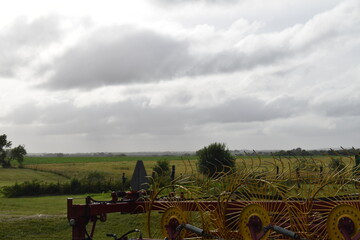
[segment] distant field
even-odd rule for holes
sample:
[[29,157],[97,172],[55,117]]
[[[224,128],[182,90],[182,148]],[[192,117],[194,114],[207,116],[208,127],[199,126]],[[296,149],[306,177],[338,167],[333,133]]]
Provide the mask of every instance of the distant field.
[[196,156],[115,156],[113,157],[26,157],[24,163],[26,165],[42,164],[65,163],[80,163],[103,162],[108,162],[129,161],[135,161],[139,160],[148,161],[167,160],[189,160],[196,159]]
[[[82,162],[66,163],[38,164],[26,165],[27,168],[36,169],[44,171],[50,171],[58,173],[71,178],[72,177],[81,178],[92,172],[96,171],[101,173],[105,175],[105,177],[114,179],[118,178],[119,179],[121,178],[123,173],[125,173],[126,177],[130,179],[133,173],[137,160],[128,160],[125,161],[119,160],[116,161],[102,162]],[[171,160],[167,159],[170,161],[170,165],[175,165],[177,174],[184,173],[189,173],[195,171],[196,160],[187,161],[183,160]],[[145,168],[148,175],[151,175],[152,169],[155,165],[157,160],[148,159],[144,161],[143,159]]]
[[31,169],[23,169],[11,168],[7,169],[3,168],[0,168],[0,187],[5,186],[12,185],[16,183],[16,182],[20,183],[26,181],[31,181],[35,179],[40,180],[38,181],[53,182],[62,182],[68,180],[66,177],[56,174],[49,172],[36,171]]
[[178,156],[159,156],[123,157],[119,156],[119,157],[38,157],[26,157],[24,163],[25,165],[23,169],[17,168],[12,168],[8,169],[0,168],[0,187],[28,181],[37,180],[45,182],[62,182],[67,180],[70,178],[82,178],[95,171],[104,174],[105,178],[120,179],[125,172],[127,178],[131,179],[137,160],[143,160],[147,173],[151,176],[152,170],[157,160],[169,160],[171,165],[176,165],[176,170],[177,174],[195,171],[190,168],[195,168],[195,156],[188,156],[184,157]]
[[[170,161],[170,165],[176,165],[176,175],[185,174],[197,173],[196,164],[196,156],[187,156],[183,157],[179,156],[118,156],[116,157],[27,157],[24,162],[27,169],[4,169],[0,168],[0,186],[3,186],[15,183],[37,179],[41,181],[50,182],[64,181],[67,178],[82,178],[95,171],[101,173],[107,178],[120,179],[124,172],[128,179],[131,179],[137,160],[143,160],[148,176],[152,174],[152,169],[158,160],[166,160]],[[279,160],[274,161],[273,157],[269,156],[254,157],[246,156],[237,158],[238,165],[244,159],[247,167],[258,166],[260,163],[261,168],[255,167],[255,171],[261,171],[268,167],[272,168],[276,164],[280,166],[281,164]],[[320,156],[322,157],[314,157],[315,162],[318,158],[328,163],[329,157]],[[289,163],[285,163],[283,167],[287,167]],[[34,170],[41,170],[39,171],[32,171]],[[290,161],[296,161],[294,159]]]

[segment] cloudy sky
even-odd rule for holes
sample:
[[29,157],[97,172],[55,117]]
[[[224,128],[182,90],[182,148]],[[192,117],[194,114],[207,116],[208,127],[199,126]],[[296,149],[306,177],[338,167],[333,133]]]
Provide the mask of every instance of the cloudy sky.
[[360,147],[360,1],[356,0],[192,0],[72,1],[20,1],[12,0],[0,7],[0,134],[6,134],[14,145],[24,144],[29,152],[84,152],[177,151],[192,151],[214,142],[225,142],[230,149],[270,149]]

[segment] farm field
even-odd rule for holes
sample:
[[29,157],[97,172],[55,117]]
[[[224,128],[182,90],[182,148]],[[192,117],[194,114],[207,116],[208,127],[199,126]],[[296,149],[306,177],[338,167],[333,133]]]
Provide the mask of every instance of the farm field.
[[24,169],[10,168],[8,169],[0,168],[0,187],[5,186],[12,185],[16,182],[20,183],[26,181],[31,181],[35,179],[39,180],[40,181],[44,181],[54,183],[59,182],[63,182],[68,180],[68,178],[51,172],[42,171],[38,171],[31,169]]
[[66,157],[68,156],[60,157],[26,157],[24,164],[29,165],[36,164],[40,164],[63,163],[79,163],[102,162],[116,162],[120,161],[125,162],[130,162],[138,160],[147,161],[154,161],[161,160],[165,159],[170,161],[173,160],[189,160],[187,159],[193,160],[197,158],[194,156],[176,156],[170,155],[168,156],[115,156],[99,157],[95,156],[83,157]]
[[131,179],[137,160],[143,160],[147,173],[151,174],[153,166],[155,165],[156,161],[164,159],[169,160],[171,165],[176,165],[177,169],[177,172],[186,172],[191,171],[191,167],[195,168],[195,156],[187,156],[182,159],[178,156],[168,156],[150,157],[144,156],[146,157],[43,157],[26,157],[24,164],[24,168],[12,168],[8,169],[0,168],[0,187],[33,180],[35,179],[39,181],[55,183],[69,180],[71,178],[82,178],[92,172],[100,172],[107,178],[120,179],[124,172],[129,179]]
[[[131,178],[137,161],[133,160],[134,161],[129,161],[101,162],[92,162],[70,163],[51,163],[37,164],[25,165],[26,168],[56,173],[70,178],[74,177],[81,178],[94,171],[102,173],[106,178],[121,179],[122,174],[125,173],[128,178]],[[195,162],[190,160],[190,162],[183,160],[171,160],[170,164],[176,166],[176,172],[181,173],[192,171],[191,167],[195,169]],[[152,169],[156,163],[156,160],[148,160],[143,162],[148,175],[151,175]]]
[[[34,179],[45,182],[63,182],[67,181],[71,178],[81,178],[92,172],[100,172],[107,178],[120,179],[123,172],[130,180],[137,160],[143,160],[147,173],[150,175],[157,160],[162,159],[166,159],[170,161],[170,165],[176,165],[176,175],[184,174],[197,173],[196,164],[196,160],[194,156],[179,157],[169,156],[163,156],[161,157],[78,157],[37,158],[27,157],[25,161],[25,166],[21,169],[16,168],[6,169],[0,168],[0,186],[12,185],[16,182],[30,181]],[[6,198],[0,195],[0,239],[14,240],[23,238],[30,239],[71,239],[71,230],[66,218],[66,199],[69,197],[83,198],[87,195],[75,196],[67,195],[65,196],[47,196],[12,198]],[[120,234],[131,229],[138,228],[143,225],[145,217],[141,215],[131,215],[109,214],[107,222],[98,224],[96,230],[96,239],[110,239],[104,235],[110,233]],[[273,168],[275,164],[281,164],[279,160],[274,161],[273,157],[267,156],[261,156],[261,158],[253,157],[244,157],[237,159],[237,165],[246,168],[253,168],[255,171],[260,172],[267,168]],[[99,200],[110,200],[110,193],[92,195]],[[331,157],[318,157],[314,161],[321,159],[326,165]],[[76,201],[84,203],[84,199]],[[289,168],[285,164],[284,169]],[[256,167],[261,163],[261,167]],[[245,166],[242,160],[245,160]]]
[[[191,171],[187,167],[191,166],[195,168],[194,156],[188,156],[184,157],[178,156],[157,156],[133,157],[135,156],[127,157],[119,156],[121,157],[60,157],[52,158],[30,157],[26,159],[25,164],[26,168],[50,172],[56,173],[71,178],[75,177],[77,178],[81,178],[92,172],[96,171],[102,173],[107,178],[120,179],[124,172],[129,179],[133,173],[137,160],[143,160],[146,171],[150,175],[153,167],[158,160],[169,160],[171,165],[176,165],[176,171],[178,172]],[[194,163],[189,165],[189,161]]]
[[[162,159],[170,160],[170,163],[177,166],[177,171],[189,171],[188,166],[195,166],[194,156],[187,157],[188,159],[182,161],[181,157],[167,156],[163,157],[66,157],[48,158],[26,157],[24,168],[12,168],[8,169],[0,168],[0,187],[7,186],[26,181],[31,181],[35,179],[44,182],[62,182],[67,181],[71,178],[81,178],[92,172],[99,172],[105,175],[106,178],[121,178],[123,171],[129,179],[132,174],[137,160],[143,160],[148,173],[150,173],[157,160]],[[66,199],[70,197],[83,198],[77,202],[82,204],[86,195],[76,196],[51,196],[8,198],[0,195],[0,239],[14,240],[23,238],[36,240],[37,239],[71,239],[71,228],[68,224],[66,216]],[[140,215],[131,215],[109,214],[107,223],[98,223],[95,235],[96,239],[110,239],[104,235],[110,233],[121,234],[130,229],[139,228],[139,224],[143,225],[145,217]],[[110,193],[103,194],[93,194],[93,197],[99,200],[110,200]]]

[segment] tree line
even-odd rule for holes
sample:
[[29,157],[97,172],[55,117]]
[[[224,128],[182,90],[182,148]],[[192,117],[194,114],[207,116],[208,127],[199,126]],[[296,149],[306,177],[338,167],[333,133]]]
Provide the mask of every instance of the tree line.
[[347,149],[343,148],[334,150],[335,149],[323,150],[307,150],[299,148],[294,148],[296,149],[288,150],[282,150],[273,152],[271,153],[275,156],[317,156],[322,155],[322,156],[326,155],[331,156],[349,156],[358,155],[360,149],[357,149],[353,148]]

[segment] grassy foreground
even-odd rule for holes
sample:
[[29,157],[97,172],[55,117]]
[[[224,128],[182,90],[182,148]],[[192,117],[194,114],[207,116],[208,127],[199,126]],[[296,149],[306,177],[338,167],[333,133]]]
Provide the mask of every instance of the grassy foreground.
[[[16,168],[6,169],[0,168],[0,186],[12,185],[17,182],[31,181],[35,179],[45,182],[62,182],[74,177],[81,178],[94,171],[100,172],[108,178],[121,178],[123,171],[130,180],[137,160],[143,160],[148,174],[151,174],[152,169],[158,159],[164,159],[170,160],[171,165],[176,165],[177,173],[194,171],[191,166],[195,164],[194,157],[189,156],[185,159],[173,156],[165,156],[163,157],[69,157],[43,158],[27,157],[25,160],[25,168],[20,169]],[[12,240],[23,239],[37,240],[40,239],[55,240],[60,239],[71,239],[71,228],[68,223],[66,216],[67,210],[66,208],[67,198],[73,196],[48,196],[34,197],[6,198],[0,195],[0,239]],[[97,224],[94,239],[112,239],[104,235],[107,233],[114,233],[119,236],[128,231],[136,228],[145,231],[145,216],[141,215],[126,215],[113,213],[108,215],[108,219],[105,223],[99,222]],[[110,193],[93,195],[94,198],[100,200],[110,200]],[[84,199],[75,201],[75,203],[84,203]],[[74,196],[83,198],[86,196]],[[87,230],[90,232],[90,225]]]
[[[57,240],[71,239],[71,228],[67,222],[66,213],[66,199],[73,196],[48,196],[46,197],[8,198],[0,197],[0,239],[13,240],[23,239],[38,240],[38,239]],[[144,225],[145,217],[142,215],[124,215],[116,214],[108,214],[108,220],[103,223],[101,222],[97,223],[94,239],[111,239],[105,236],[106,233],[114,233],[119,236],[129,230],[137,228],[141,228],[145,230]],[[91,195],[96,199],[109,199],[109,193],[103,194]],[[83,199],[79,199],[74,203],[84,203]],[[74,196],[78,197],[84,198],[85,196]],[[90,225],[87,230],[90,232]]]

